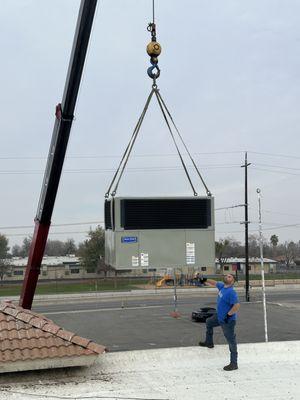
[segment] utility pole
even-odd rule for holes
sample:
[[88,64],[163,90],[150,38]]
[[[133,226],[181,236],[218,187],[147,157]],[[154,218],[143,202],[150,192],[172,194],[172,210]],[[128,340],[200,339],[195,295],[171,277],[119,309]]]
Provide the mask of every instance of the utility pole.
[[251,301],[250,300],[249,285],[249,256],[248,235],[248,227],[249,223],[248,218],[248,173],[247,168],[252,164],[247,162],[247,152],[245,152],[245,163],[240,167],[245,168],[245,205],[244,203],[245,211],[245,222],[244,220],[245,228],[245,282],[246,280],[245,289],[245,297],[247,302]]

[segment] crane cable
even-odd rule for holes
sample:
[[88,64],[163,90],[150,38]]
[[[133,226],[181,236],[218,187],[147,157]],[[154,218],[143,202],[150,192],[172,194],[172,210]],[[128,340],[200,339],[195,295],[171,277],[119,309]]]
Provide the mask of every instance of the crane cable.
[[182,137],[166,104],[161,95],[156,82],[160,75],[160,69],[158,65],[158,57],[161,53],[161,46],[156,40],[155,8],[155,0],[152,0],[152,22],[149,23],[147,29],[151,35],[151,41],[147,46],[147,52],[150,57],[150,62],[151,66],[147,69],[147,74],[153,81],[151,92],[149,94],[142,112],[135,127],[129,142],[111,182],[108,189],[105,194],[105,199],[110,196],[114,197],[117,192],[119,184],[124,172],[132,150],[147,112],[149,105],[154,94],[157,100],[160,109],[162,113],[172,139],[175,146],[182,165],[190,185],[193,191],[194,196],[198,195],[193,184],[187,168],[171,127],[172,124],[177,134],[189,157],[206,191],[207,196],[212,196],[189,150]]

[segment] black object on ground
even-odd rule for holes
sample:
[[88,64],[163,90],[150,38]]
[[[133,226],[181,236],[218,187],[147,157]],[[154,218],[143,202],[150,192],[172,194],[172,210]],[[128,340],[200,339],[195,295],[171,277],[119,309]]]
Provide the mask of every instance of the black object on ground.
[[191,317],[195,322],[200,322],[205,323],[207,319],[208,318],[216,314],[216,309],[212,307],[203,307],[196,311],[193,311]]

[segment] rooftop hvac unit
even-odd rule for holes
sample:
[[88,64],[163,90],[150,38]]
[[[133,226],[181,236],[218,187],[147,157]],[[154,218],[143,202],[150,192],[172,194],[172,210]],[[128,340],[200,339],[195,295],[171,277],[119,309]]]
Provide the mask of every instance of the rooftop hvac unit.
[[127,269],[140,269],[189,266],[194,267],[213,267],[215,262],[214,219],[214,201],[212,197],[203,197],[135,198],[115,197],[105,201],[105,263],[118,270]]

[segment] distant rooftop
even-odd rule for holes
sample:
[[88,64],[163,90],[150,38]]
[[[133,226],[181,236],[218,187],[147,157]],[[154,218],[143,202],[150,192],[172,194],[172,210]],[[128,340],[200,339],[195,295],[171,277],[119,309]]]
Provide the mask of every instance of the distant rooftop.
[[[48,255],[44,256],[42,261],[42,265],[53,266],[71,263],[79,263],[80,261],[79,257],[74,256],[76,255],[60,256],[46,256]],[[21,258],[23,257],[14,257],[8,260],[8,261],[10,265],[23,267],[22,266],[27,266],[28,257]]]
[[[229,257],[231,258],[227,258],[225,264],[228,263],[245,263],[245,258],[241,257]],[[249,263],[260,263],[260,258],[258,257],[250,257],[249,259]],[[264,263],[277,263],[277,261],[272,259],[264,258],[263,257]],[[217,258],[216,261],[217,264],[219,262]]]

